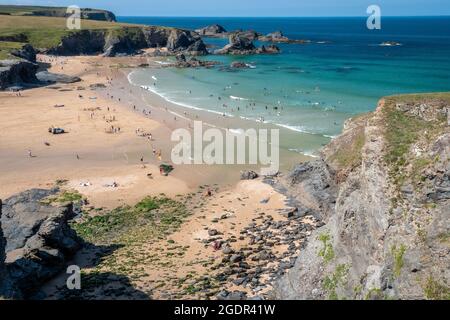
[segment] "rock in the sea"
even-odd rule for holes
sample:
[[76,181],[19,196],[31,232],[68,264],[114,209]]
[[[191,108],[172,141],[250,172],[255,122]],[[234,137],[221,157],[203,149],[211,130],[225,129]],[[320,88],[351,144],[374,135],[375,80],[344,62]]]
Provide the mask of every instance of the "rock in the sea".
[[249,170],[244,170],[246,171],[241,171],[240,175],[240,179],[243,180],[253,180],[258,178],[259,176],[256,172]]
[[11,54],[15,56],[26,60],[35,63],[36,61],[36,52],[34,48],[30,44],[26,44],[20,49],[18,49],[11,51]]
[[67,223],[74,215],[72,204],[67,204],[56,207],[43,204],[40,200],[56,192],[53,190],[34,189],[19,194],[5,200],[1,220],[2,228],[6,241],[6,260],[11,282],[20,290],[21,294],[25,297],[33,293],[41,284],[55,276],[64,268],[65,264],[81,246],[81,241]]
[[38,69],[38,65],[28,61],[22,60],[0,60],[0,90],[3,90],[13,86],[27,86],[32,85],[37,83],[36,73]]
[[242,62],[237,61],[233,61],[235,62],[232,62],[230,66],[231,68],[240,69],[247,69],[251,67],[247,64]]
[[170,34],[167,40],[167,50],[174,52],[178,52],[182,51],[190,55],[203,55],[208,53],[206,46],[199,35],[187,30],[173,29]]
[[213,37],[216,36],[220,36],[227,32],[225,28],[220,25],[216,24],[208,26],[207,26],[203,28],[195,30],[196,32],[202,36],[209,36]]
[[265,46],[258,48],[254,45],[252,36],[250,36],[246,33],[240,32],[230,34],[229,39],[229,44],[220,49],[215,51],[214,53],[217,54],[245,55],[258,54],[266,54],[279,53],[280,49],[275,45]]

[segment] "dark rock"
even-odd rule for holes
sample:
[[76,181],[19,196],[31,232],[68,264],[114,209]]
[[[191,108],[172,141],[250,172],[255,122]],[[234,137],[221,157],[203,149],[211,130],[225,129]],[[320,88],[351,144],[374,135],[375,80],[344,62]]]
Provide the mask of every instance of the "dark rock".
[[36,74],[37,79],[41,82],[50,83],[52,84],[57,83],[64,83],[66,84],[80,82],[81,80],[79,77],[60,74],[51,73],[47,71],[41,71]]
[[240,175],[240,179],[243,180],[253,180],[258,178],[259,177],[257,173],[253,171],[241,171]]
[[270,54],[279,53],[280,49],[274,45],[266,46],[268,47],[263,46],[260,48],[256,48],[252,41],[256,38],[252,34],[241,32],[230,34],[229,39],[229,43],[221,49],[215,51],[214,53],[217,54],[245,55],[258,54]]
[[246,300],[247,298],[247,297],[246,293],[239,291],[228,292],[227,290],[223,290],[216,296],[217,300],[229,300],[233,301]]
[[38,69],[38,65],[28,61],[22,60],[0,60],[0,90],[3,90],[13,86],[27,86],[32,85],[37,83],[36,73]]
[[83,55],[102,54],[105,56],[128,55],[137,53],[141,50],[147,48],[156,48],[167,47],[170,53],[184,52],[190,55],[203,55],[208,53],[207,49],[200,36],[190,31],[171,28],[143,26],[145,27],[124,27],[119,32],[112,30],[107,31],[103,30],[81,30],[70,34],[62,38],[61,43],[54,47],[46,51],[50,54],[59,55]]
[[230,66],[231,68],[240,69],[247,69],[251,67],[247,64],[242,62],[234,61],[236,62],[232,62]]
[[225,254],[230,254],[234,253],[234,251],[231,247],[226,245],[226,247],[225,245],[222,249],[222,252]]
[[238,278],[234,280],[233,279],[233,284],[237,285],[238,286],[242,285],[243,284],[245,283],[243,282],[248,282],[248,277],[240,277],[242,278]]
[[233,254],[230,258],[230,260],[228,260],[232,263],[236,263],[239,262],[243,259],[242,255],[238,254]]
[[210,36],[214,37],[215,36],[222,35],[225,33],[227,33],[226,29],[220,25],[216,24],[208,26],[207,26],[203,28],[195,30],[196,32],[202,36]]
[[19,298],[20,297],[14,287],[11,281],[5,264],[6,254],[5,249],[6,251],[6,241],[3,235],[1,220],[2,214],[2,202],[0,199],[0,301],[3,297],[3,299]]
[[31,62],[36,63],[36,52],[34,48],[30,44],[26,44],[20,49],[11,51],[11,54],[15,56],[26,60]]
[[204,55],[208,53],[206,46],[199,35],[187,30],[174,29],[173,28],[168,37],[167,42],[167,50],[174,52],[178,52],[183,51],[190,55]]
[[218,235],[220,233],[215,229],[209,229],[208,232],[208,234],[210,237]]
[[11,280],[21,291],[24,296],[28,296],[40,285],[59,273],[64,267],[66,262],[80,247],[81,241],[66,222],[74,216],[71,204],[55,207],[43,204],[39,201],[56,191],[52,190],[33,189],[14,196],[6,200],[3,207],[4,213],[1,219],[3,232],[7,242],[6,248],[8,267]]

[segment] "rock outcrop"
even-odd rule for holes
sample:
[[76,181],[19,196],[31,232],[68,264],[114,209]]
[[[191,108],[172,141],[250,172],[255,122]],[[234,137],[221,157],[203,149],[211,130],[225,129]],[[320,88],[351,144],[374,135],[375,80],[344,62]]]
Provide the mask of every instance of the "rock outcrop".
[[278,187],[284,190],[299,207],[322,219],[324,225],[313,232],[290,272],[279,280],[274,291],[274,297],[284,299],[450,299],[450,249],[449,245],[450,225],[450,128],[447,121],[447,114],[450,109],[450,96],[444,97],[429,95],[417,97],[413,95],[388,98],[381,102],[375,113],[356,118],[347,123],[344,133],[323,149],[321,160],[298,166],[290,175],[279,181]]
[[22,48],[17,50],[13,50],[11,53],[12,55],[26,60],[31,62],[36,63],[36,52],[34,48],[29,44],[25,44]]
[[22,296],[26,298],[30,295],[43,283],[58,274],[64,267],[69,258],[80,248],[81,242],[74,231],[68,225],[67,221],[73,217],[72,204],[63,204],[59,206],[46,205],[41,202],[44,198],[52,195],[55,191],[34,189],[11,197],[4,202],[1,223],[4,236],[6,240],[6,262],[9,276],[8,280],[17,287]]
[[9,276],[5,262],[6,256],[6,250],[5,252],[6,245],[6,241],[3,235],[2,227],[1,223],[2,211],[2,202],[0,199],[0,300],[5,299],[18,298],[16,291],[13,286]]
[[214,25],[207,26],[203,28],[195,30],[199,35],[209,37],[221,37],[225,34],[227,34],[227,30],[222,26],[218,24],[214,24]]
[[134,54],[143,49],[167,47],[169,53],[174,54],[181,52],[190,55],[203,55],[208,53],[207,49],[201,38],[198,34],[185,30],[171,28],[157,27],[125,27],[120,29],[107,31],[101,30],[82,30],[63,37],[59,45],[48,50],[49,54],[61,55],[100,54],[107,56],[125,55]]
[[291,39],[287,37],[280,31],[276,31],[263,36],[259,36],[258,39],[259,41],[268,42],[278,43],[299,44],[303,44],[311,42],[308,40],[303,40]]
[[261,48],[257,48],[254,44],[252,39],[245,34],[240,32],[241,33],[234,33],[229,36],[229,43],[221,49],[215,51],[214,53],[217,54],[243,55],[260,54],[266,54],[279,53],[280,49],[274,45],[267,46],[262,46]]
[[172,64],[168,64],[164,66],[167,67],[188,68],[200,68],[202,67],[209,68],[219,64],[218,62],[214,61],[210,61],[200,60],[194,57],[190,57],[189,59],[182,53],[181,53],[176,56],[176,62]]
[[22,60],[0,60],[0,90],[4,90],[10,87],[17,86],[21,87],[35,84],[39,81],[36,77],[36,72],[38,69],[38,65],[28,61]]

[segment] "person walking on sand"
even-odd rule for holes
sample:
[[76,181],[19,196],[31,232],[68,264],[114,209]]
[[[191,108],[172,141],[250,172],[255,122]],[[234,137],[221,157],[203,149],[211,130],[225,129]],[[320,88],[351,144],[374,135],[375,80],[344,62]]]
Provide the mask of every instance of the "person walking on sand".
[[29,148],[28,153],[28,155],[31,159],[33,156],[31,151]]
[[80,158],[78,154],[76,154],[77,161],[78,160],[80,160]]

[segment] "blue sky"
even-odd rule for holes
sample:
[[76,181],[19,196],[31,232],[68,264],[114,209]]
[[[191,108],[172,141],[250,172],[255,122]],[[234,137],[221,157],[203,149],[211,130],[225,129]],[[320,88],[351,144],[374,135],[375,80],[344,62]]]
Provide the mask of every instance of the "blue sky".
[[367,6],[374,4],[380,5],[383,16],[437,15],[450,15],[450,0],[318,0],[108,0],[29,0],[0,0],[0,4],[17,4],[67,6],[75,4],[81,7],[91,7],[109,9],[118,15],[149,16],[365,16]]

